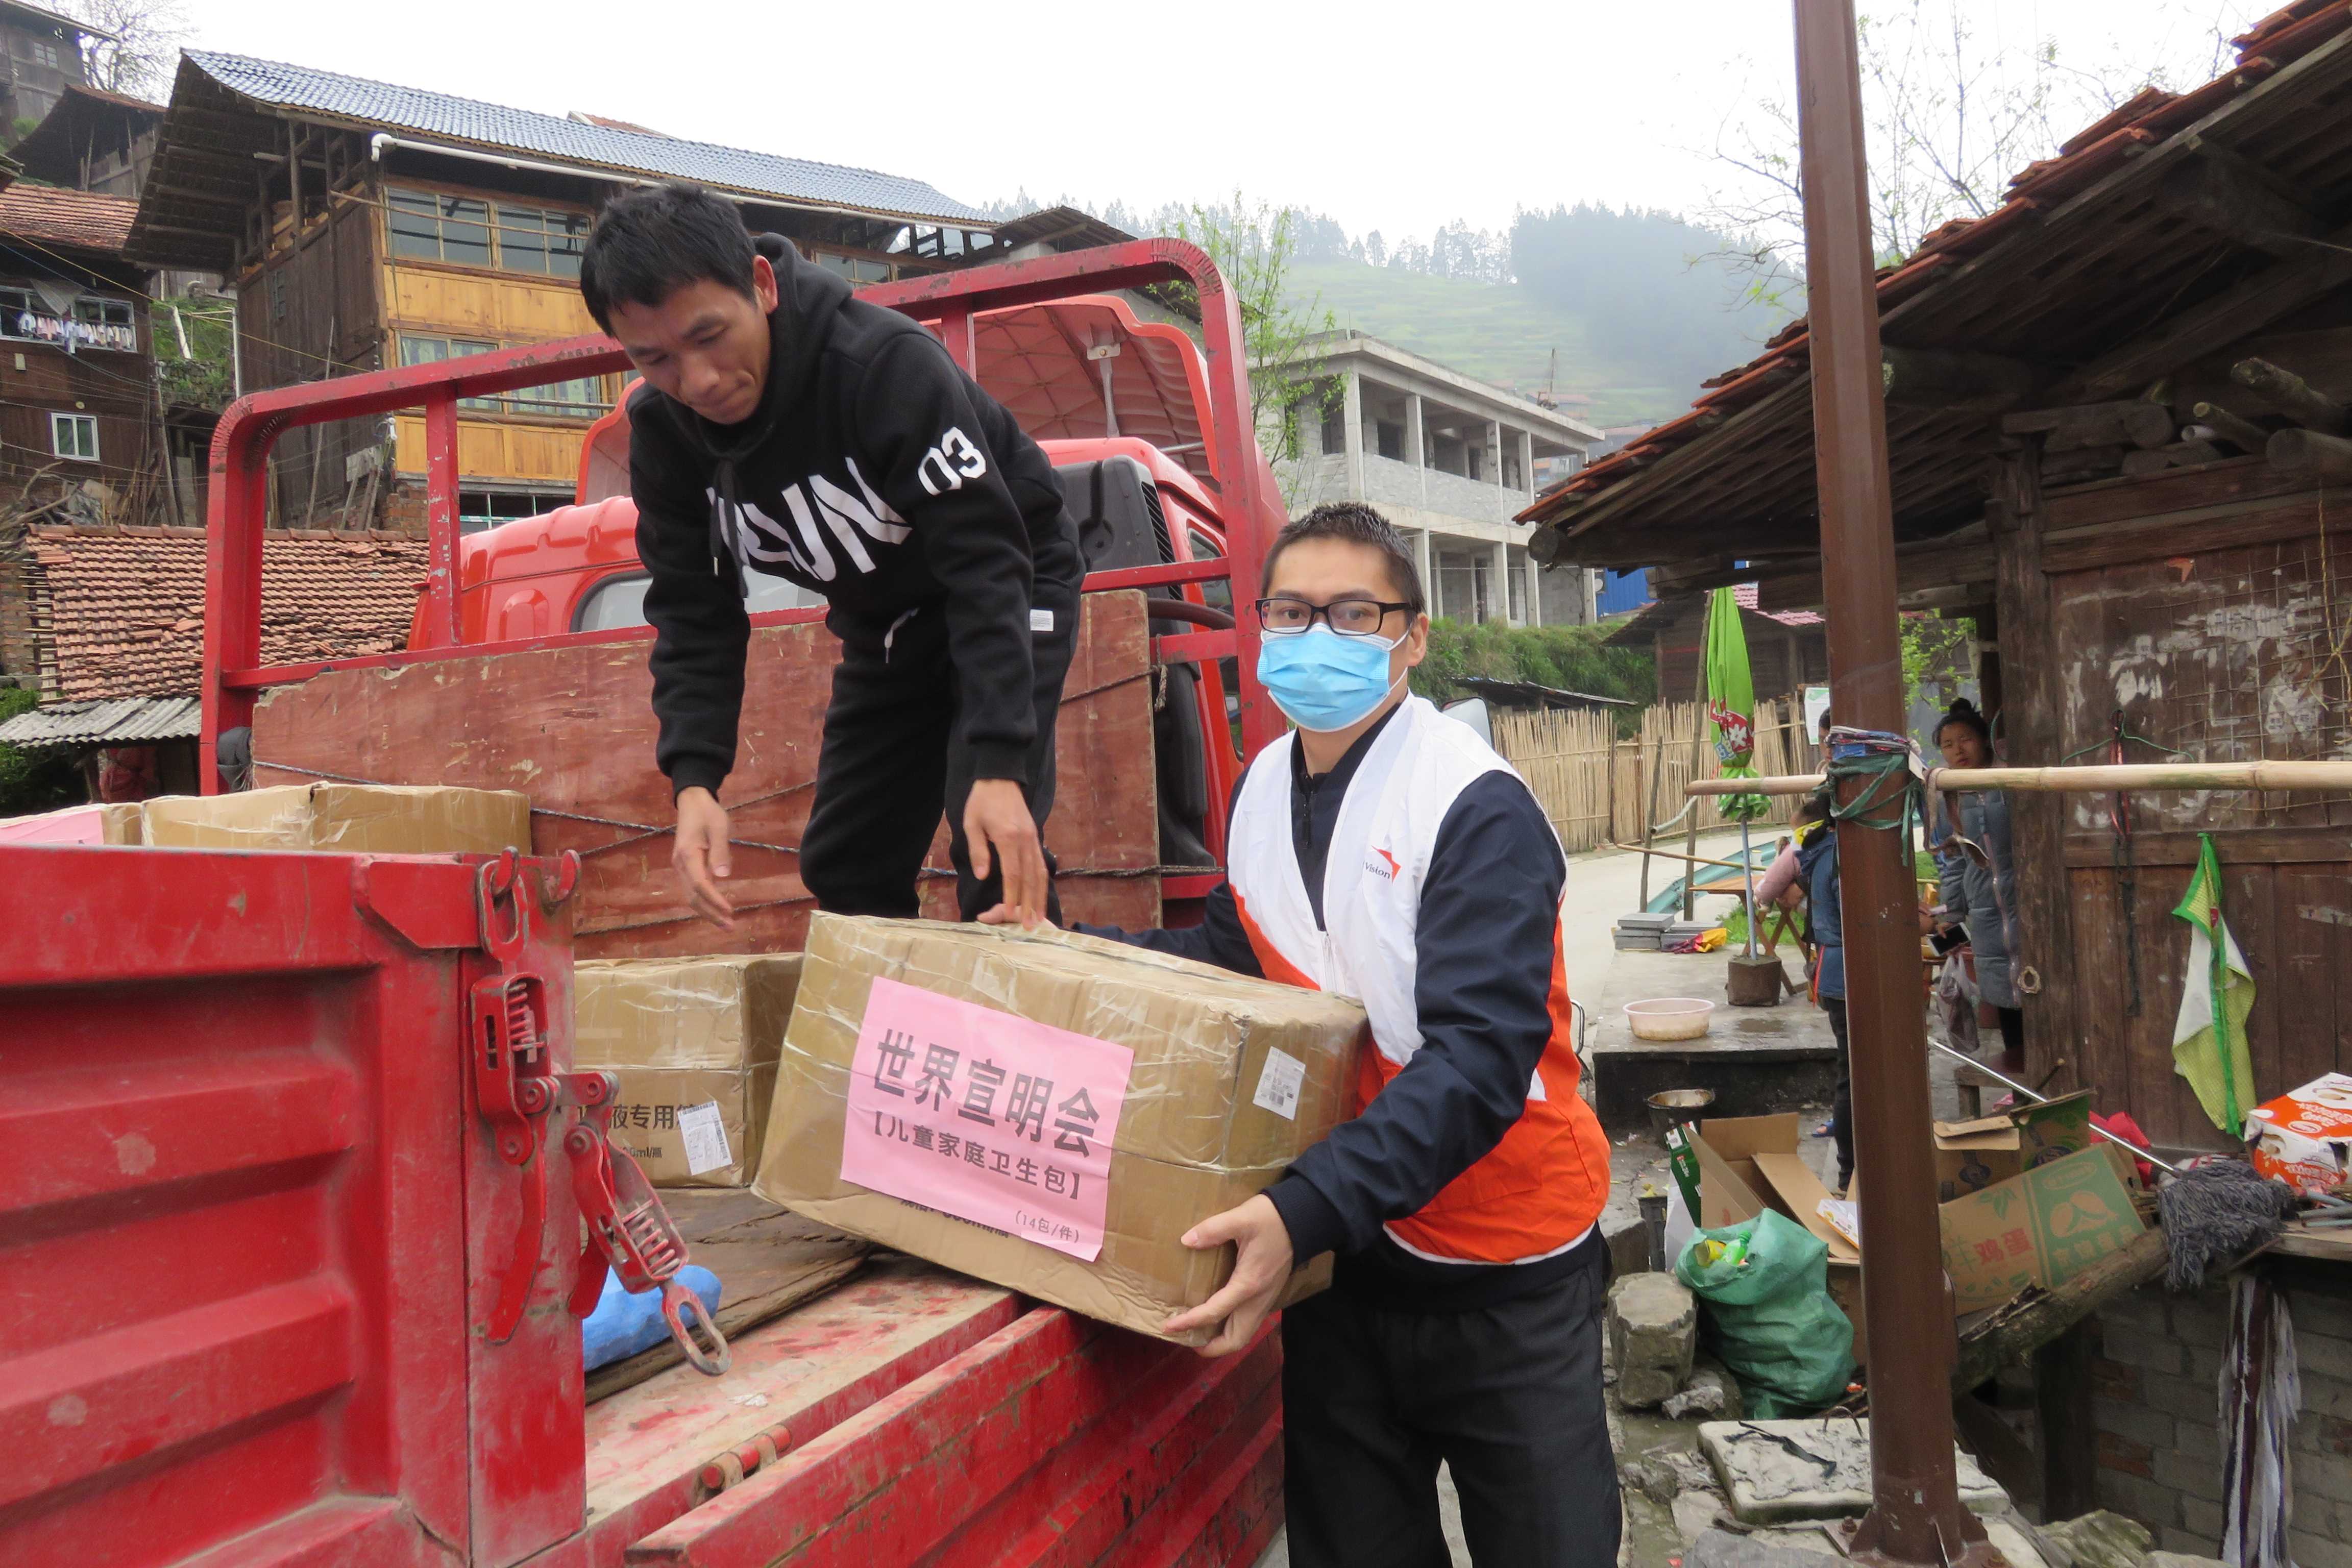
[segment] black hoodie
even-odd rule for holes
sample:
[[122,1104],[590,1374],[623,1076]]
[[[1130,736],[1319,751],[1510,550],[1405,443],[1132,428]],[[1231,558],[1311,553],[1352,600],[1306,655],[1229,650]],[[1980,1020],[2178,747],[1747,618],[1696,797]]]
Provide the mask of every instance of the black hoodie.
[[638,510],[636,548],[651,576],[644,608],[656,633],[651,658],[659,765],[676,788],[718,788],[734,765],[749,630],[741,573],[767,572],[823,594],[847,657],[886,658],[890,630],[911,611],[942,612],[961,694],[957,738],[972,753],[973,777],[1027,781],[1027,755],[1035,736],[1032,637],[1073,632],[1083,557],[1050,462],[1009,415],[955,364],[939,341],[904,314],[856,300],[846,280],[804,260],[782,237],[761,235],[754,245],[773,265],[779,285],[766,388],[756,414],[738,426],[715,426],[647,384],[630,397],[632,493]]

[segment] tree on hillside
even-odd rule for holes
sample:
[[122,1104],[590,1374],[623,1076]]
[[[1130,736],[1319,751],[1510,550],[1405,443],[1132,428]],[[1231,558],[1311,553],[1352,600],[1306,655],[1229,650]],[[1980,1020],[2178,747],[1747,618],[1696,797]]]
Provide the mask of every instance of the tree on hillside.
[[85,69],[89,84],[104,90],[161,101],[169,95],[180,51],[192,35],[178,0],[75,0],[67,9],[77,19],[112,37],[89,39],[86,45]]
[[1338,405],[1344,394],[1344,379],[1319,376],[1319,360],[1308,340],[1339,326],[1335,315],[1322,306],[1319,293],[1303,300],[1291,297],[1286,285],[1300,249],[1302,216],[1297,210],[1249,200],[1237,191],[1229,203],[1194,207],[1173,226],[1172,235],[1199,246],[1213,259],[1237,303],[1252,370],[1253,418],[1271,462],[1293,461],[1302,454],[1304,429]]
[[1580,205],[1519,214],[1509,237],[1510,268],[1529,294],[1584,320],[1592,346],[1620,362],[1641,365],[1661,384],[1681,391],[1748,356],[1778,322],[1776,314],[1744,295],[1740,280],[1712,257],[1725,247],[1724,237],[1665,213]]
[[[1874,241],[1883,263],[1909,255],[1927,234],[1949,221],[1982,216],[2002,204],[2010,179],[2034,160],[2053,155],[2064,140],[2148,85],[2181,89],[2212,78],[2231,58],[2227,38],[2271,6],[2267,0],[2182,0],[2151,7],[2131,43],[2145,51],[2137,57],[2063,57],[2053,40],[2007,41],[1980,36],[1974,0],[1880,0],[1857,20]],[[1801,309],[1802,195],[1793,100],[1778,90],[1738,97],[1741,103],[1719,127],[1711,158],[1726,178],[1699,214],[1707,226],[1743,237],[1718,251],[1746,279],[1750,297],[1792,314]]]

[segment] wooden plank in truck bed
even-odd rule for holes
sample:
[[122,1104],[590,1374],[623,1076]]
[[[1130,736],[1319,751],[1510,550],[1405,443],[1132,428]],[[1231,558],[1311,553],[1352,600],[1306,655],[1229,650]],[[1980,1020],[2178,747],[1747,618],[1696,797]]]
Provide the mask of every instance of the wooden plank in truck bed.
[[587,1415],[587,1536],[585,1554],[568,1561],[610,1568],[630,1544],[710,1499],[700,1473],[728,1451],[753,1447],[765,1433],[779,1454],[790,1453],[1015,1321],[1022,1304],[1012,1293],[909,1259],[894,1258],[875,1264],[858,1278],[735,1341],[730,1373],[713,1380],[680,1364],[588,1407]]
[[[792,853],[806,824],[837,641],[818,624],[754,627],[736,771],[725,788],[738,845],[730,891],[740,910],[736,930],[725,933],[688,916],[670,868],[671,788],[653,764],[655,731],[646,637],[488,652],[408,666],[332,670],[264,694],[253,718],[257,784],[280,784],[327,775],[367,782],[523,790],[532,798],[535,853],[581,852],[583,874],[575,906],[574,952],[583,959],[800,949],[811,909]],[[1046,841],[1066,873],[1059,887],[1067,919],[1138,927],[1159,923],[1159,878],[1098,874],[1143,871],[1159,862],[1149,627],[1140,591],[1088,593],[1057,732],[1057,799]],[[927,912],[952,914],[951,883],[926,881]],[[945,867],[943,832],[933,860]]]

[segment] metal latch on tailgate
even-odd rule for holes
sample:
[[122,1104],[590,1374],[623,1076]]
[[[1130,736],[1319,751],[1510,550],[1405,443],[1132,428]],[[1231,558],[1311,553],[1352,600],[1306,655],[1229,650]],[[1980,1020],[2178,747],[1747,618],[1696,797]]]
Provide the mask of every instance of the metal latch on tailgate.
[[567,851],[551,883],[531,897],[525,889],[530,878],[519,857],[510,851],[478,867],[475,889],[481,944],[496,970],[475,984],[470,995],[469,1064],[480,1115],[492,1127],[500,1158],[521,1172],[522,1221],[487,1331],[493,1343],[509,1340],[521,1320],[540,1263],[547,1200],[548,1135],[551,1121],[577,1114],[562,1137],[587,1235],[567,1305],[582,1320],[594,1310],[609,1266],[632,1293],[660,1286],[665,1321],[690,1363],[709,1376],[725,1372],[730,1356],[723,1336],[699,1300],[674,1278],[687,1259],[687,1245],[632,1156],[610,1143],[609,1124],[618,1083],[608,1073],[556,1073],[551,1051],[547,973],[560,959],[541,939],[535,914],[560,906],[577,887],[579,858]]

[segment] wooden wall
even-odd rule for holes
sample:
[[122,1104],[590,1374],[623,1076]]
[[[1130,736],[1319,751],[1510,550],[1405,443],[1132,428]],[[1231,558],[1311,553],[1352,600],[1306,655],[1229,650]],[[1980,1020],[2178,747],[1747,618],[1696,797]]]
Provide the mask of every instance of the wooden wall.
[[[382,310],[378,297],[378,239],[374,208],[365,201],[341,195],[307,220],[299,232],[282,215],[264,260],[237,279],[242,387],[247,392],[300,384],[329,376],[383,368]],[[277,499],[273,521],[283,526],[302,526],[317,511],[332,511],[345,498],[345,458],[378,442],[381,426],[373,419],[297,428],[281,435],[272,450]]]
[[[1753,690],[1758,693],[1780,693],[1826,682],[1829,677],[1825,628],[1819,625],[1793,629],[1759,614],[1742,614],[1742,624],[1747,636]],[[1658,701],[1680,701],[1689,699],[1701,668],[1707,601],[1702,595],[1686,601],[1674,621],[1657,636],[1654,647]]]
[[[129,279],[115,280],[116,264],[80,252],[11,251],[0,238],[0,280],[56,280],[68,272],[80,293],[131,301],[138,337],[138,353],[87,347],[73,354],[43,342],[0,339],[0,506],[15,500],[22,483],[46,468],[52,479],[73,482],[92,479],[126,492],[158,465],[158,419],[153,393],[151,328],[144,298]],[[94,463],[58,459],[53,454],[49,414],[54,411],[95,415],[99,424],[100,460]],[[144,523],[151,519],[142,514],[117,520]]]
[[[393,668],[345,668],[267,693],[254,718],[257,784],[296,784],[325,773],[383,783],[523,789],[532,799],[537,852],[580,851],[584,874],[574,914],[577,953],[596,959],[800,949],[812,908],[791,852],[805,826],[837,640],[814,623],[755,627],[737,767],[725,790],[738,846],[730,893],[740,911],[736,931],[723,933],[688,912],[669,865],[675,814],[668,784],[655,768],[647,637],[640,635],[519,651],[471,653]],[[1159,861],[1148,627],[1140,592],[1088,594],[1057,728],[1057,803],[1045,837],[1063,870],[1059,889],[1067,920],[1135,927],[1159,923],[1160,879],[1138,874]],[[952,882],[925,880],[926,913],[953,919]],[[932,859],[946,865],[943,826]]]
[[[2352,501],[2244,458],[2142,479],[2119,479],[2042,498],[2028,485],[2019,527],[2000,536],[2004,574],[2000,641],[2011,762],[2105,762],[2116,713],[2128,731],[2202,762],[2352,757]],[[2160,1145],[2218,1149],[2227,1142],[2173,1070],[2171,1044],[2187,960],[2189,927],[2173,916],[2198,853],[2200,831],[2212,832],[2224,870],[2225,910],[2259,987],[2249,1032],[2258,1092],[2268,1098],[2344,1065],[2339,1037],[2352,1023],[2352,796],[2174,793],[2130,796],[2130,842],[2119,844],[2110,796],[2012,796],[2029,952],[2044,989],[2026,1001],[2032,1076],[2095,1089],[2099,1110],[2127,1110]],[[2126,761],[2162,761],[2166,752],[2132,742]]]

